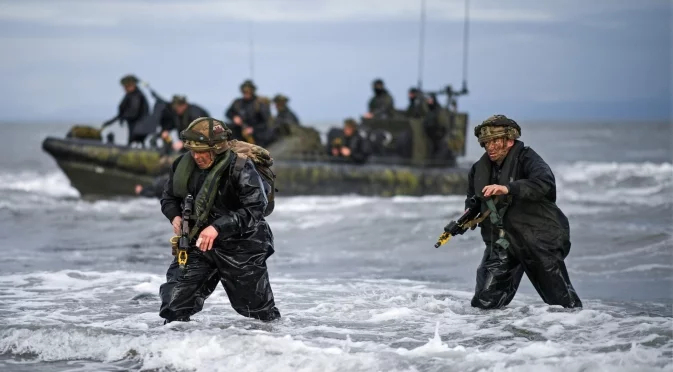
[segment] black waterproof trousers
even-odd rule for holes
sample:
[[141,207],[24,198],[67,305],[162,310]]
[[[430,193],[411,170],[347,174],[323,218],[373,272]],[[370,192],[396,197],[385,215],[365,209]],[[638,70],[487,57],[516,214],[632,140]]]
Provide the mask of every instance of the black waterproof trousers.
[[275,306],[274,298],[269,281],[266,263],[267,256],[265,252],[253,254],[226,251],[218,246],[207,252],[202,252],[196,249],[190,250],[186,267],[181,271],[176,259],[172,262],[166,274],[167,282],[161,285],[160,294],[162,302],[160,310],[160,316],[170,322],[176,320],[188,320],[190,316],[201,311],[205,300],[215,289],[218,281],[222,283],[232,306],[239,314],[264,321],[269,321],[280,318],[280,313]]
[[509,236],[510,245],[507,250],[495,244],[487,244],[482,261],[477,270],[477,276],[475,294],[471,302],[471,306],[486,309],[500,308],[509,304],[515,295],[523,274],[525,273],[544,302],[550,305],[560,305],[567,308],[582,307],[580,299],[570,281],[564,260],[569,252],[569,242],[567,249],[548,250],[544,247],[531,248],[527,245],[517,241],[514,236]]

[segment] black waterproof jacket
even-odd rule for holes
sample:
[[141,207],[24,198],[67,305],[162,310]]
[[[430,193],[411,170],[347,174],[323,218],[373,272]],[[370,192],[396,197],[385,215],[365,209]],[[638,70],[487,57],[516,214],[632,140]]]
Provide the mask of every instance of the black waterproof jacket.
[[[512,175],[512,180],[503,183],[498,167],[493,165],[494,169],[489,180],[483,180],[475,179],[479,162],[475,163],[469,172],[468,199],[474,195],[482,196],[481,189],[484,185],[499,184],[507,186],[512,197],[511,203],[508,208],[503,222],[505,231],[510,235],[513,243],[525,250],[532,250],[539,249],[560,254],[564,259],[567,255],[570,248],[568,219],[556,204],[556,191],[555,178],[550,168],[544,160],[532,149],[524,147],[522,142],[516,141],[514,150],[519,146],[518,166]],[[497,241],[497,233],[488,217],[481,225],[481,234],[487,245]],[[486,210],[486,205],[481,205],[482,212]],[[513,155],[513,150],[507,156]]]
[[[262,181],[251,160],[247,160],[237,179],[231,179],[231,171],[237,155],[233,153],[230,168],[225,174],[220,182],[220,190],[217,194],[207,222],[202,228],[212,225],[219,233],[213,245],[228,250],[263,253],[267,257],[273,253],[273,237],[270,229],[264,218],[264,212],[268,202]],[[173,175],[181,157],[177,157],[173,164],[161,200],[162,213],[171,221],[177,216],[181,216],[181,198],[173,194]],[[196,197],[209,171],[200,169],[196,167],[190,177],[187,188],[189,193]],[[181,156],[192,156],[188,153]],[[197,232],[194,240],[199,236]]]
[[174,129],[179,133],[188,127],[191,122],[200,117],[209,117],[209,112],[197,105],[193,104],[189,104],[183,115],[178,115],[170,106],[166,106],[161,115],[160,123],[162,130],[170,131]]

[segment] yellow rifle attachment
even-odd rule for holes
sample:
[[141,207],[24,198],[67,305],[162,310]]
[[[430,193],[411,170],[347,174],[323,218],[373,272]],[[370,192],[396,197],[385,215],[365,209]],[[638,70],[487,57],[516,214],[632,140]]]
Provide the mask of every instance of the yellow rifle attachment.
[[434,247],[437,248],[438,248],[446,243],[450,240],[452,236],[450,233],[446,232],[442,233],[438,239],[438,240]]
[[184,268],[186,264],[187,260],[187,251],[183,250],[180,250],[179,249],[177,258],[180,268]]

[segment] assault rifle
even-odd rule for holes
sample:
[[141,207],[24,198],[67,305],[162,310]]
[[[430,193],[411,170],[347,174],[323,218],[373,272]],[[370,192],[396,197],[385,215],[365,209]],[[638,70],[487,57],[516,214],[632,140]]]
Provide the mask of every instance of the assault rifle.
[[190,230],[189,225],[189,221],[192,215],[194,198],[193,200],[193,195],[189,194],[185,197],[182,213],[182,223],[180,235],[171,238],[171,242],[173,250],[173,255],[178,257],[176,258],[181,269],[184,269],[188,258],[187,251],[189,247],[189,234]]
[[478,201],[474,195],[468,201],[468,208],[458,220],[452,221],[444,227],[444,232],[442,233],[434,247],[437,248],[446,243],[450,240],[452,236],[461,235],[469,229],[474,230],[478,224],[482,222],[491,212],[487,211],[479,217],[480,210]]

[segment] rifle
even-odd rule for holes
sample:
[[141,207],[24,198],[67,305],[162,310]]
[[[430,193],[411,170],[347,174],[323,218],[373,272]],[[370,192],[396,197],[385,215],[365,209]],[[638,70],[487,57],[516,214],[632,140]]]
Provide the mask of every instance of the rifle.
[[474,195],[468,201],[468,208],[458,220],[452,221],[447,225],[445,226],[444,231],[438,239],[438,240],[434,247],[438,248],[449,241],[452,236],[461,235],[469,229],[474,230],[479,223],[480,223],[490,214],[490,210],[479,216],[480,210],[478,201]]
[[194,200],[192,195],[188,194],[185,198],[182,213],[182,223],[180,235],[172,237],[171,240],[173,255],[178,257],[176,258],[181,269],[184,269],[188,258],[187,251],[189,247],[189,234],[190,230],[189,225],[189,221],[192,215],[193,205]]

